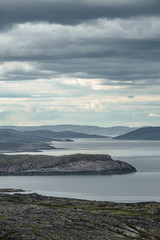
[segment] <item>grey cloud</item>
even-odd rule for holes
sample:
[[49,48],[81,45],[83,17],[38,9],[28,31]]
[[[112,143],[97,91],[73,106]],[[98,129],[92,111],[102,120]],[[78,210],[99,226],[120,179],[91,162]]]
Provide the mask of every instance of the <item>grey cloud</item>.
[[[138,114],[133,120],[138,122],[142,112],[146,110],[145,119],[148,114],[153,112],[157,113],[157,109],[159,102],[160,76],[159,72],[160,66],[160,0],[154,0],[32,0],[0,0],[0,91],[1,107],[0,111],[1,123],[10,124],[25,124],[29,121],[40,124],[52,124],[55,120],[59,123],[64,121],[80,123],[87,121],[107,124],[116,123],[128,123],[132,112]],[[100,112],[99,114],[95,113],[90,108],[84,109],[84,104],[97,99],[106,99],[106,106],[109,113]]]
[[10,99],[15,98],[30,98],[33,97],[29,94],[22,92],[24,93],[17,92],[13,93],[5,92],[4,93],[0,93],[0,98],[12,98]]
[[[134,88],[139,88],[152,85],[159,85],[160,53],[160,34],[156,23],[159,18],[155,18],[160,12],[160,1],[152,0],[153,1],[143,0],[139,3],[136,1],[130,5],[127,1],[123,0],[121,5],[116,5],[111,0],[109,5],[102,2],[98,6],[90,1],[69,1],[65,2],[61,1],[42,1],[38,0],[30,1],[6,0],[0,2],[0,7],[1,25],[6,26],[17,23],[46,21],[63,24],[75,24],[83,22],[83,24],[76,26],[59,25],[56,30],[47,24],[40,24],[36,27],[32,24],[25,26],[23,30],[20,27],[16,26],[11,30],[6,31],[3,35],[4,40],[0,40],[0,60],[2,63],[6,61],[10,62],[14,61],[36,63],[36,69],[29,72],[23,72],[19,69],[12,72],[8,71],[1,75],[1,80],[6,81],[34,80],[42,78],[46,79],[53,78],[58,78],[64,76],[76,77],[80,72],[84,78],[101,78],[119,81],[116,83],[110,82],[110,85],[125,85]],[[96,21],[97,18],[105,17],[110,18],[119,17],[124,18],[141,16],[142,21],[132,21],[126,24],[120,23],[116,20],[109,28],[108,25],[103,26],[103,20]],[[153,21],[145,23],[142,16],[151,14],[155,15]],[[85,20],[94,20],[94,21],[84,22]],[[91,25],[91,30],[86,27]],[[106,28],[109,32],[105,32]],[[94,23],[96,26],[94,30]]]
[[[21,55],[21,49],[19,49],[18,56],[14,55],[14,60],[19,61],[37,61],[37,69],[28,73],[17,72],[13,73],[5,73],[3,80],[30,80],[42,78],[49,79],[49,78],[60,77],[64,74],[73,77],[79,72],[84,73],[84,78],[106,78],[112,80],[119,80],[119,85],[137,86],[136,82],[142,83],[142,86],[152,84],[157,84],[157,80],[159,79],[160,59],[160,41],[154,40],[140,40],[110,39],[106,41],[97,41],[92,47],[92,41],[90,41],[90,48],[88,49],[89,42],[85,44],[74,43],[75,47],[66,44],[62,50],[54,52],[54,46],[47,51],[43,48],[34,53],[33,51],[26,48],[26,57],[24,51]],[[133,83],[124,83],[130,80]],[[7,60],[12,61],[12,56]],[[37,49],[40,48],[37,41]],[[0,60],[3,60],[2,55]],[[150,84],[149,79],[152,79]],[[145,84],[143,81],[145,77]]]
[[132,95],[129,95],[128,98],[134,98],[136,96]]
[[[52,44],[49,49],[41,48],[41,43],[37,42],[35,47],[23,49],[19,48],[18,52],[14,51],[7,55],[6,53],[0,55],[0,61],[35,61],[44,62],[48,60],[49,62],[52,61],[57,65],[66,59],[78,59],[82,58],[86,59],[92,59],[92,58],[96,59],[101,58],[103,62],[103,58],[123,58],[130,59],[138,61],[138,62],[142,60],[145,62],[149,61],[153,61],[158,62],[160,59],[160,41],[154,40],[126,40],[122,39],[118,40],[112,39],[101,41],[97,39],[95,43],[90,40],[79,44],[79,43],[70,44],[64,43],[63,48],[57,49],[56,45]],[[65,43],[65,38],[64,41]]]
[[[159,65],[160,57],[160,43],[153,40],[148,40],[144,41],[138,40],[126,40],[116,41],[112,38],[107,44],[110,48],[106,50],[106,45],[101,43],[101,47],[96,52],[96,45],[89,51],[85,47],[85,45],[81,47],[79,52],[75,52],[70,49],[68,54],[62,58],[57,55],[57,59],[53,58],[50,64],[46,62],[48,61],[47,56],[44,56],[44,60],[40,67],[47,67],[47,71],[53,69],[58,73],[70,73],[83,72],[90,77],[96,77],[107,78],[115,80],[119,79],[124,80],[134,80],[134,81],[146,78],[159,79],[159,73],[160,63]],[[86,50],[83,52],[84,48]]]
[[7,73],[6,73],[2,75],[1,73],[0,81],[17,81],[22,80],[20,81],[31,80],[36,80],[40,78],[43,78],[48,79],[52,78],[54,73],[53,72],[51,73],[41,73],[43,72],[39,70],[28,73],[23,72],[22,74],[22,72],[17,70],[18,71],[11,73],[13,74]]
[[153,15],[160,15],[160,4],[159,0],[154,0],[150,1],[146,0],[140,1],[135,1],[134,5],[132,1],[119,1],[120,3],[108,0],[109,4],[105,1],[100,2],[100,4],[90,1],[76,1],[72,0],[68,1],[46,1],[36,0],[32,1],[16,0],[1,0],[0,5],[0,28],[3,29],[18,23],[33,22],[38,22],[45,21],[50,23],[69,24],[74,25],[82,22],[99,18],[127,18],[136,16]]

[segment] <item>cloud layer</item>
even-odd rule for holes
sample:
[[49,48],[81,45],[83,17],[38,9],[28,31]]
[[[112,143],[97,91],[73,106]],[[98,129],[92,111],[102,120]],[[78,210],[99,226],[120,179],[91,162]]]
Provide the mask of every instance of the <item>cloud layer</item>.
[[51,23],[58,23],[64,25],[76,25],[83,22],[99,18],[106,18],[110,19],[117,18],[127,18],[141,16],[159,15],[159,0],[140,0],[142,1],[134,0],[116,0],[112,1],[108,0],[104,1],[82,0],[35,0],[27,0],[29,1],[21,0],[12,0],[14,1],[6,0],[1,0],[0,6],[1,22],[1,28],[5,28],[13,25],[13,24],[29,22],[36,22],[45,21]]
[[[107,125],[158,125],[158,118],[160,114],[159,104],[160,76],[159,72],[160,66],[160,0],[134,0],[118,0],[114,1],[108,0],[92,1],[74,0],[27,0],[1,0],[0,5],[1,22],[0,27],[0,88],[0,124],[36,124],[73,123]],[[21,118],[17,117],[21,111]]]

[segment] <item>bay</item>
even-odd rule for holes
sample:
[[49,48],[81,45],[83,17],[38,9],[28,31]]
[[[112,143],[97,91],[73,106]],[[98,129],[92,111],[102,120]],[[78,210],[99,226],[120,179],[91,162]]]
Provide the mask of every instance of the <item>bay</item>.
[[59,149],[40,152],[42,153],[33,153],[31,154],[63,155],[77,153],[95,153],[110,154],[113,158],[131,163],[137,169],[136,173],[121,175],[107,175],[85,176],[10,176],[0,176],[0,188],[21,188],[27,191],[34,192],[49,196],[64,197],[68,197],[81,199],[96,200],[122,202],[130,202],[153,201],[160,201],[160,189],[159,185],[160,181],[160,141],[124,141],[105,139],[74,139],[74,142],[53,142],[52,144]]

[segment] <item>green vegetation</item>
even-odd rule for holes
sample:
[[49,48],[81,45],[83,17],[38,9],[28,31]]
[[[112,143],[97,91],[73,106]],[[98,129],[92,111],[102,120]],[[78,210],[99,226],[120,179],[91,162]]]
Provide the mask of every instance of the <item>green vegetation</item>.
[[0,222],[1,226],[0,231],[0,239],[48,239],[58,239],[65,240],[72,239],[77,240],[82,239],[86,240],[91,239],[100,240],[105,239],[118,240],[116,239],[133,240],[156,240],[160,239],[160,203],[153,202],[149,202],[130,204],[107,202],[93,201],[47,197],[36,194],[16,194],[12,195],[0,194]]

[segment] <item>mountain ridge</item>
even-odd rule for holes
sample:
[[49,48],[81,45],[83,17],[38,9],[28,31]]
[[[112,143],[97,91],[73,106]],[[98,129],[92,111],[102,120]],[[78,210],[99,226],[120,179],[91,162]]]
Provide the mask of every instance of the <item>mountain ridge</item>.
[[114,137],[119,135],[124,134],[133,130],[137,129],[138,128],[123,126],[104,127],[95,126],[83,125],[64,124],[60,124],[58,125],[51,125],[33,126],[0,126],[0,129],[7,129],[5,128],[13,129],[21,131],[28,130],[32,131],[39,130],[48,130],[60,132],[65,131],[71,131],[81,133],[89,134],[94,135],[107,136]]
[[9,129],[5,128],[7,129],[0,129],[0,151],[3,152],[35,152],[43,150],[51,150],[56,148],[54,147],[49,144],[53,141],[74,141],[69,138],[107,138],[103,136],[93,135],[92,135],[81,133],[72,132],[70,131],[56,132],[49,130],[38,130],[30,131],[24,130],[26,131],[20,131],[13,129]]

